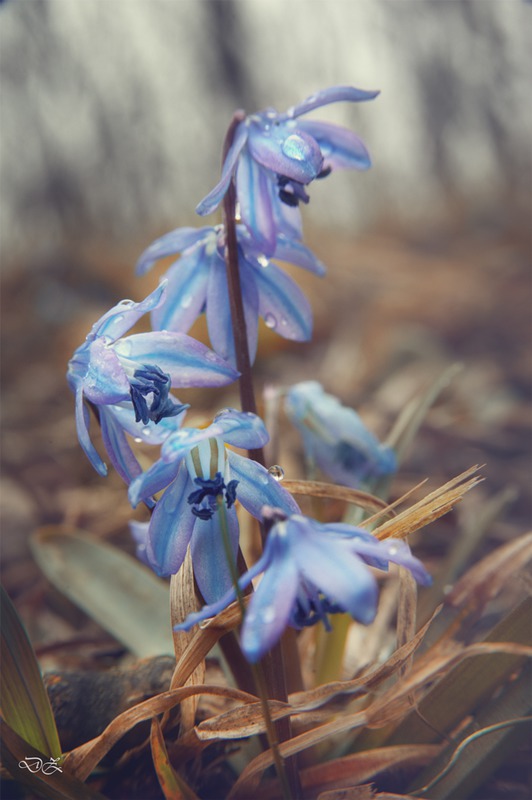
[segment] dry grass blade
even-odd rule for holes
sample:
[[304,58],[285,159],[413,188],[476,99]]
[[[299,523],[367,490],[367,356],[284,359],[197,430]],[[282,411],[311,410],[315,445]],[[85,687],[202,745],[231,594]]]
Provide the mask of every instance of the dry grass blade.
[[[301,769],[301,782],[306,800],[330,796],[339,798],[343,796],[340,792],[347,792],[346,796],[375,798],[375,790],[365,783],[378,774],[393,772],[394,769],[409,770],[417,770],[424,766],[437,756],[441,750],[441,745],[427,745],[419,747],[412,745],[380,748],[357,753]],[[259,787],[254,796],[256,800],[266,800],[278,797],[278,788],[272,780]]]
[[335,789],[350,788],[357,784],[365,783],[377,774],[389,771],[395,767],[408,768],[421,768],[431,761],[442,750],[440,745],[403,745],[399,746],[378,748],[346,756],[304,769],[301,774],[302,784],[309,799],[324,791]]
[[[296,736],[280,745],[281,755],[286,758],[325,741],[329,737],[365,726],[380,728],[403,717],[413,707],[411,698],[426,692],[437,678],[467,658],[478,655],[492,655],[496,653],[504,653],[532,657],[532,647],[508,643],[478,643],[467,647],[457,643],[448,646],[449,654],[440,658],[426,657],[419,662],[408,676],[385,692],[362,711],[340,717]],[[248,797],[255,793],[262,774],[273,762],[271,749],[254,758],[243,771],[234,786],[230,795],[231,800]]]
[[95,767],[114,745],[132,728],[139,723],[170,710],[187,698],[199,694],[211,694],[218,695],[245,703],[256,702],[256,697],[240,690],[217,686],[205,685],[201,686],[188,686],[166,692],[156,696],[127,710],[114,719],[99,736],[70,752],[65,759],[64,766],[65,771],[84,781]]
[[460,579],[445,600],[445,604],[452,607],[461,609],[465,606],[484,607],[488,601],[497,595],[509,579],[527,564],[532,557],[532,532],[510,542],[494,551],[473,567]]
[[393,514],[392,507],[381,499],[369,493],[343,486],[317,481],[290,480],[286,479],[283,482],[283,487],[293,494],[340,500],[356,505],[368,510],[379,509],[382,514],[386,513]]
[[197,796],[175,771],[172,766],[169,759],[160,724],[155,717],[152,721],[150,740],[153,761],[158,780],[162,791],[166,800],[200,800]]
[[397,507],[402,504],[411,496],[421,488],[428,482],[428,478],[425,478],[394,501],[390,503],[383,509],[378,511],[370,517],[364,520],[364,527],[368,527],[371,523],[372,525],[376,520],[380,520],[386,514],[391,515],[391,512]]
[[[412,640],[415,634],[417,614],[417,584],[411,573],[406,569],[400,566],[399,571],[400,581],[399,602],[397,614],[397,643],[400,647]],[[401,674],[405,674],[411,667],[413,661],[411,656],[400,669]]]
[[[183,686],[199,665],[222,636],[235,628],[241,623],[242,618],[239,603],[234,603],[211,620],[207,620],[193,636],[178,662],[171,682],[171,686]],[[242,601],[248,602],[245,596]]]
[[474,466],[462,473],[443,485],[409,508],[399,514],[395,518],[384,523],[372,532],[378,539],[395,538],[405,539],[411,533],[427,525],[445,514],[459,502],[465,493],[476,486],[483,479],[478,476],[472,477],[480,467]]
[[[404,666],[421,643],[430,625],[430,621],[413,638],[400,648],[381,666],[350,681],[336,681],[307,691],[290,694],[290,705],[270,702],[270,707],[273,719],[279,719],[286,716],[300,714],[312,711],[338,697],[358,693],[367,693],[369,687],[374,688],[386,680]],[[264,719],[259,704],[235,709],[211,718],[201,723],[196,729],[198,737],[202,740],[218,738],[242,738],[251,734],[264,731],[265,727]]]
[[[198,608],[195,591],[192,560],[189,546],[184,561],[177,575],[172,575],[170,583],[170,615],[176,662],[180,659],[193,637],[194,633],[183,631],[173,631],[174,626],[182,622],[189,613],[195,612]],[[193,696],[182,703],[180,722],[182,733],[194,727],[196,710],[199,700],[199,696]],[[205,674],[205,662],[202,658],[185,683],[185,685],[199,685],[204,682]],[[179,688],[173,679],[169,689]]]

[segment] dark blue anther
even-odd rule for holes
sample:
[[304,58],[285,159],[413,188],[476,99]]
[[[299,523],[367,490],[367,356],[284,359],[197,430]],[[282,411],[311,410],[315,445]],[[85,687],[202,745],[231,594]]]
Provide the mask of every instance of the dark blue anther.
[[346,470],[355,472],[364,471],[367,467],[367,457],[358,449],[348,442],[346,441],[341,441],[336,445],[335,450],[334,459]]
[[[157,365],[145,365],[135,371],[133,378],[130,382],[130,394],[135,413],[136,422],[142,421],[146,425],[150,420],[159,423],[163,418],[176,416],[186,409],[186,405],[176,404],[169,394],[171,383],[170,375],[165,373]],[[152,396],[150,404],[146,399],[150,394]]]
[[332,166],[327,166],[320,171],[316,177],[316,179],[322,179],[326,177],[331,174],[332,170]]
[[[216,497],[225,495],[227,508],[231,508],[236,499],[236,488],[238,484],[238,480],[232,480],[226,485],[223,479],[222,473],[217,472],[213,479],[195,478],[194,482],[199,488],[189,494],[186,501],[192,506],[192,513],[201,519],[206,520],[211,518],[214,512],[216,504]],[[208,501],[206,505],[200,506],[204,501]]]
[[291,207],[297,207],[300,201],[306,204],[309,202],[310,198],[305,190],[304,185],[296,181],[290,179],[282,175],[277,175],[277,183],[279,187],[279,197],[282,202]]

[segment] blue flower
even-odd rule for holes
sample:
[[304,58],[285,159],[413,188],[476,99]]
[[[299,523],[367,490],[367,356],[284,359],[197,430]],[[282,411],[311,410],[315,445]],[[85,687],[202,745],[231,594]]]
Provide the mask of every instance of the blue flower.
[[[328,617],[330,613],[347,612],[356,620],[366,625],[372,622],[376,613],[378,601],[378,584],[368,566],[386,570],[390,561],[408,569],[420,584],[427,585],[432,581],[421,562],[412,555],[407,544],[400,540],[379,541],[366,531],[346,524],[321,524],[309,518],[296,514],[276,523],[269,533],[262,557],[239,580],[240,590],[244,589],[262,572],[262,578],[249,604],[242,627],[241,647],[249,662],[256,662],[277,642],[287,625],[297,628],[314,624],[320,620],[329,628]],[[187,630],[197,623],[217,614],[236,598],[236,590],[232,589],[217,602],[204,607],[201,611],[190,615],[176,629]]]
[[108,470],[91,441],[89,431],[89,412],[84,400],[90,401],[97,409],[104,443],[111,461],[127,483],[141,471],[124,433],[151,444],[159,444],[180,425],[174,418],[187,408],[169,393],[170,387],[219,386],[232,382],[239,375],[231,366],[202,344],[184,334],[166,331],[141,333],[124,336],[144,314],[154,310],[163,301],[165,289],[164,282],[139,304],[130,300],[121,301],[97,321],[83,344],[75,352],[68,365],[67,380],[76,398],[76,425],[80,444],[96,470],[104,476]]
[[[152,267],[157,259],[176,253],[182,253],[181,258],[171,266],[165,276],[168,283],[165,299],[151,312],[153,328],[187,332],[200,313],[205,310],[211,343],[216,353],[235,364],[234,344],[224,255],[225,245],[225,231],[222,225],[216,227],[180,228],[158,239],[142,254],[137,265],[137,273],[143,274]],[[298,341],[309,340],[312,329],[312,316],[309,303],[294,281],[257,248],[244,226],[237,225],[240,274],[250,357],[253,362],[256,353],[259,317],[263,318],[266,325],[285,338]],[[279,235],[276,242],[275,258],[288,262],[320,275],[324,275],[325,267],[306,246]]]
[[397,467],[395,453],[391,448],[380,443],[377,439],[365,426],[355,411],[342,405],[335,397],[324,392],[323,388],[317,381],[306,381],[292,386],[286,394],[285,411],[302,436],[306,455],[309,460],[314,463],[328,476],[336,482],[352,487],[357,487],[364,481],[394,473]]
[[228,449],[226,445],[254,450],[267,442],[268,435],[262,421],[255,414],[226,409],[216,416],[212,424],[203,429],[184,428],[168,437],[163,444],[160,459],[132,482],[128,493],[133,507],[165,488],[164,493],[157,503],[148,526],[141,528],[137,524],[133,530],[138,546],[138,553],[161,577],[177,573],[190,544],[195,577],[199,588],[206,602],[218,600],[231,586],[231,572],[224,551],[221,526],[225,522],[220,517],[220,504],[225,506],[224,513],[235,561],[238,549],[239,527],[234,503],[237,499],[249,513],[260,519],[263,504],[279,506],[287,513],[296,513],[300,509],[289,493],[281,487],[263,466]]
[[196,210],[199,215],[209,214],[219,205],[229,186],[232,177],[236,174],[236,186],[241,219],[265,255],[271,255],[275,250],[277,234],[281,233],[292,239],[301,239],[301,221],[298,207],[300,202],[307,203],[309,198],[304,187],[315,179],[327,176],[332,170],[340,168],[368,169],[371,164],[369,155],[362,141],[352,132],[336,125],[300,119],[302,115],[328,104],[340,101],[361,101],[374,99],[379,92],[359,90],[353,87],[332,87],[315,94],[283,114],[270,109],[248,116],[237,127],[234,140],[224,163],[220,182],[200,203]]

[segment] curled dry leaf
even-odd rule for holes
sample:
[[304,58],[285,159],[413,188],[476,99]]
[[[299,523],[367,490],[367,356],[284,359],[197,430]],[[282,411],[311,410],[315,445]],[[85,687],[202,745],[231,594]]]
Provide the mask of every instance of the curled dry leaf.
[[[371,702],[364,710],[343,716],[298,735],[280,745],[281,755],[285,758],[325,741],[329,737],[365,726],[379,728],[401,718],[412,709],[412,697],[420,699],[436,679],[467,658],[478,655],[492,655],[496,653],[506,653],[532,657],[532,647],[510,643],[479,643],[465,647],[460,643],[456,642],[447,644],[448,654],[436,659],[429,653],[417,663],[411,673]],[[235,784],[229,798],[233,800],[254,794],[262,774],[273,762],[271,749],[253,759],[246,767]]]
[[283,482],[283,487],[293,494],[340,500],[356,505],[368,510],[378,509],[384,514],[393,514],[392,506],[381,499],[367,492],[325,482],[305,480],[291,480],[285,479]]
[[101,735],[70,752],[67,756],[64,763],[64,770],[84,781],[95,767],[113,746],[128,731],[139,723],[170,710],[187,698],[199,694],[215,694],[246,703],[255,702],[258,698],[245,692],[227,687],[205,685],[201,686],[188,686],[166,692],[137,705],[118,716],[108,725]]
[[445,604],[454,608],[473,607],[477,609],[483,608],[487,602],[498,594],[510,578],[525,566],[532,557],[532,531],[498,548],[483,559],[468,571],[457,583],[445,600]]

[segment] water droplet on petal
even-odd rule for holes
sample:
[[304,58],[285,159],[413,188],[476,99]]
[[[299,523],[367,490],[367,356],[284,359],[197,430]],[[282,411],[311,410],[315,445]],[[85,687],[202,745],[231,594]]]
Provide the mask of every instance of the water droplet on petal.
[[388,547],[388,551],[389,555],[394,555],[398,553],[398,547],[394,545],[392,545]]
[[240,204],[237,202],[235,210],[235,220],[236,222],[240,222],[242,218],[241,219],[241,215]]
[[289,324],[288,323],[287,319],[283,318],[282,318],[281,322],[281,326],[285,327]]
[[312,156],[312,151],[307,141],[306,141],[300,136],[296,134],[292,134],[283,141],[281,146],[282,152],[289,158],[299,161],[303,161]]
[[119,355],[126,357],[130,355],[132,351],[132,343],[126,339],[121,339],[119,343]]
[[274,606],[269,606],[262,611],[261,616],[263,623],[268,624],[274,621],[276,615]]
[[257,256],[257,260],[261,267],[266,268],[269,264],[269,260],[267,256],[263,254],[261,254]]
[[269,328],[274,330],[277,325],[277,321],[275,317],[271,313],[267,313],[264,318],[265,325]]
[[116,323],[120,322],[124,319],[124,315],[122,314],[118,314],[113,317],[113,322]]
[[143,441],[144,440],[140,437],[134,437],[134,442],[137,443],[142,443]]
[[191,295],[187,295],[185,296],[184,296],[180,304],[182,308],[186,308],[190,307],[191,304],[193,299]]
[[152,430],[149,426],[145,426],[144,428],[143,426],[142,432],[143,436],[147,437],[151,436]]
[[277,481],[282,481],[285,475],[284,471],[282,467],[278,465],[273,465],[268,469],[268,473]]
[[123,307],[130,307],[136,305],[135,301],[134,301],[130,299],[122,299],[118,304],[118,306]]
[[217,412],[213,419],[213,421],[215,421],[224,416],[233,410],[232,408],[226,407]]
[[209,350],[205,354],[205,359],[210,362],[216,362],[218,361],[218,357],[214,352]]

